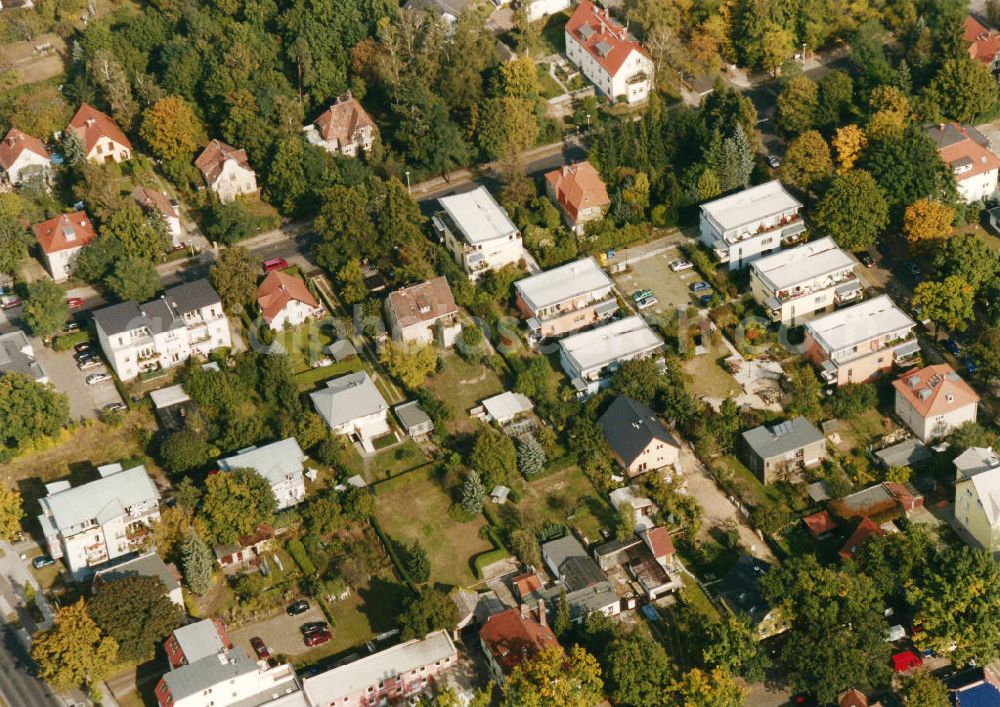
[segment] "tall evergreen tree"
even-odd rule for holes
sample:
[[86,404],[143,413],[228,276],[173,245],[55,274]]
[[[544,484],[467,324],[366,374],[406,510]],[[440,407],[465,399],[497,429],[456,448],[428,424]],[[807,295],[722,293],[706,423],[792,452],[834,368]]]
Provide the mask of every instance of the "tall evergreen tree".
[[517,451],[518,467],[523,476],[529,477],[541,471],[544,467],[546,460],[545,453],[541,445],[533,435],[528,434],[522,437],[519,441]]
[[461,506],[463,510],[471,515],[477,515],[483,512],[483,500],[486,492],[478,472],[474,470],[469,472],[462,486],[462,493]]
[[213,586],[214,564],[214,559],[211,551],[205,542],[192,527],[182,546],[182,562],[184,577],[191,590],[200,595],[204,594]]

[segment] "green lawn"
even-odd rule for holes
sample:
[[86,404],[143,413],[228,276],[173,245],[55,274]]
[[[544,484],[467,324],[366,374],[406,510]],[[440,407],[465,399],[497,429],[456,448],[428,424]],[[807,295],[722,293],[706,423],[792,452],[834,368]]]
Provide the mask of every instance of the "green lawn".
[[725,398],[739,394],[740,388],[733,376],[723,368],[722,361],[730,355],[729,349],[721,342],[710,344],[711,337],[705,337],[708,350],[705,354],[694,356],[684,364],[684,370],[692,379],[692,392],[715,398]]
[[454,354],[449,354],[444,357],[445,370],[428,377],[426,385],[437,397],[447,401],[452,408],[453,418],[448,424],[448,432],[453,434],[473,432],[478,424],[468,416],[468,411],[477,405],[483,399],[502,392],[504,387],[497,375],[483,364],[470,363]]
[[554,98],[563,94],[564,90],[549,73],[549,65],[544,63],[540,63],[536,65],[536,71],[539,83],[541,87],[541,94],[543,98],[548,99]]
[[408,544],[417,539],[429,553],[431,564],[431,581],[448,585],[467,586],[477,583],[471,564],[475,555],[492,549],[492,544],[478,536],[480,529],[486,525],[485,517],[479,516],[468,522],[457,521],[449,513],[451,499],[434,481],[422,479],[376,496],[377,515],[382,528],[393,539]]
[[685,600],[693,610],[702,615],[709,621],[716,621],[720,619],[719,613],[712,602],[694,579],[686,573],[682,575],[684,587],[682,592]]
[[578,527],[592,542],[600,540],[600,528],[614,525],[615,516],[613,508],[596,490],[590,481],[577,466],[573,465],[565,470],[526,484],[521,492],[521,499],[517,505],[519,509],[530,509],[532,516],[537,518],[540,523],[551,522]]
[[398,475],[427,463],[428,459],[418,445],[408,438],[403,443],[389,449],[384,450],[364,460],[352,449],[354,458],[349,464],[349,468],[358,468],[354,465],[359,463],[365,479],[370,483]]

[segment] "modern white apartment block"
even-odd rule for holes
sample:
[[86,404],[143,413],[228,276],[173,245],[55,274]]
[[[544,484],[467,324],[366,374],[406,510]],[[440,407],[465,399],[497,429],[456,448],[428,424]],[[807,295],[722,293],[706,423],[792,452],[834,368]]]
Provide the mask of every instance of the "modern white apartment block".
[[701,205],[700,228],[700,240],[706,247],[711,248],[720,263],[728,263],[730,270],[739,269],[765,255],[797,240],[806,229],[799,213],[802,204],[786,191],[779,181],[774,180]]
[[855,259],[838,247],[829,236],[758,259],[751,264],[751,291],[757,303],[766,308],[772,320],[794,327],[817,312],[829,312],[836,306],[857,300],[864,294],[861,282],[854,273]]
[[848,383],[862,383],[890,370],[894,364],[912,360],[920,351],[919,343],[913,335],[916,323],[896,306],[888,295],[882,295],[808,322],[805,326],[805,354],[820,370],[821,376],[829,383],[840,385]]
[[74,577],[78,580],[88,575],[91,569],[133,552],[150,538],[153,523],[159,520],[159,492],[142,465],[125,470],[120,464],[110,464],[97,468],[101,478],[78,487],[71,487],[67,480],[46,484],[47,496],[39,500],[42,512],[38,517],[50,556],[56,559],[63,558]]
[[594,329],[567,337],[560,342],[560,358],[563,368],[579,396],[594,394],[606,385],[608,376],[623,363],[633,359],[649,357],[663,349],[664,342],[646,323],[642,317],[630,316],[604,325]]
[[277,509],[281,510],[299,504],[305,499],[304,468],[303,463],[306,458],[297,440],[293,437],[260,446],[254,446],[240,450],[233,456],[217,460],[220,471],[228,471],[239,468],[251,468],[268,481],[277,502]]
[[651,92],[654,72],[654,63],[637,42],[629,37],[627,30],[612,19],[606,10],[598,7],[588,0],[582,0],[565,26],[566,55],[597,88],[599,92],[613,101],[623,97],[629,104],[641,103],[646,100]]
[[497,202],[493,198],[485,187],[480,186],[469,192],[443,197],[439,200],[442,210],[432,218],[433,225],[440,238],[472,280],[476,280],[488,271],[499,269],[507,265],[517,265],[525,256],[520,232]]
[[231,334],[219,295],[205,278],[168,289],[159,298],[140,304],[133,301],[123,302],[97,311],[94,315],[95,327],[102,349],[116,374],[124,381],[133,379],[144,371],[180,365],[195,355],[206,357],[217,348],[232,346]]
[[618,311],[617,299],[614,294],[612,281],[591,256],[571,263],[565,264],[520,280],[514,284],[518,309],[525,318],[530,337],[536,341],[546,338],[564,335],[609,318]]

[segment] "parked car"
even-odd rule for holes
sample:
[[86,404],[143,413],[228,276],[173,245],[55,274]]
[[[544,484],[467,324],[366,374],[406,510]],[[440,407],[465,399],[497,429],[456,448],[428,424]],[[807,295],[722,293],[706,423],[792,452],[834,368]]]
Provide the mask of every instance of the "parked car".
[[324,621],[315,621],[302,624],[300,628],[303,635],[307,635],[314,632],[328,630],[329,624]]
[[920,276],[922,271],[918,264],[911,261],[906,263],[906,269],[912,276],[916,277]]
[[67,303],[68,307],[72,310],[81,308],[84,304],[83,299],[79,297],[67,297]]
[[943,343],[944,348],[950,353],[955,356],[959,355],[961,351],[961,348],[958,343],[954,338],[947,338]]
[[868,268],[872,268],[876,267],[876,262],[874,258],[867,252],[863,252],[858,254],[858,258],[860,262]]
[[324,630],[306,634],[303,639],[305,645],[311,647],[318,646],[331,640],[332,637],[331,632]]
[[772,154],[767,156],[766,161],[770,167],[776,169],[780,167],[781,163],[780,158]]
[[75,353],[82,353],[91,351],[92,347],[92,344],[88,342],[84,342],[77,344],[74,348]]
[[967,356],[961,361],[967,373],[971,375],[976,373],[978,366],[977,362],[972,356]]
[[283,270],[287,268],[288,264],[286,260],[282,258],[275,258],[264,261],[262,266],[265,273],[269,273],[276,270]]
[[644,298],[640,300],[636,303],[638,309],[642,310],[646,309],[655,305],[658,301],[655,296],[651,296]]
[[632,299],[636,304],[645,299],[653,296],[653,292],[648,289],[641,289],[643,290],[638,290],[631,295]]
[[300,599],[289,605],[286,609],[286,613],[290,616],[301,614],[308,610],[310,606],[309,602],[303,599]]
[[47,555],[44,555],[37,557],[32,560],[32,566],[36,569],[40,569],[54,564],[55,560],[51,557]]
[[21,301],[19,297],[11,295],[0,296],[0,309],[8,310],[21,305]]
[[73,355],[78,364],[94,360],[99,360],[99,357],[97,353],[93,351],[83,351],[85,352],[76,353]]
[[669,266],[672,271],[677,272],[693,268],[693,264],[690,260],[679,259],[671,262]]
[[79,370],[83,371],[92,369],[103,365],[101,360],[97,357],[93,357],[83,361],[79,361],[77,365]]
[[87,385],[95,385],[102,382],[111,380],[111,375],[107,373],[94,373],[87,376],[86,381]]
[[123,411],[127,410],[127,406],[123,403],[119,402],[112,402],[104,406],[103,410],[107,412],[119,411]]
[[695,293],[705,291],[710,289],[709,283],[702,281],[697,281],[690,284],[689,287],[690,291]]
[[64,325],[63,330],[64,333],[73,333],[77,332],[81,330],[80,324],[74,321],[69,321]]
[[264,642],[260,637],[251,637],[250,642],[251,646],[259,659],[264,660],[270,659],[271,654]]

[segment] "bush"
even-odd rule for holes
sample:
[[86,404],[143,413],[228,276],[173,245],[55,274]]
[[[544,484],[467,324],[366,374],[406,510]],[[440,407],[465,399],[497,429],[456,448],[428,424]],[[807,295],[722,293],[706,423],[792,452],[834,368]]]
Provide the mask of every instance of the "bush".
[[305,575],[310,576],[316,573],[316,568],[312,561],[309,557],[301,541],[293,538],[287,542],[286,549]]
[[847,384],[839,387],[830,400],[830,411],[836,417],[848,418],[856,416],[876,407],[878,400],[877,388],[872,384],[865,383],[861,384]]
[[60,335],[54,338],[52,342],[52,349],[55,351],[66,351],[78,344],[90,341],[90,334],[86,330],[72,333]]

